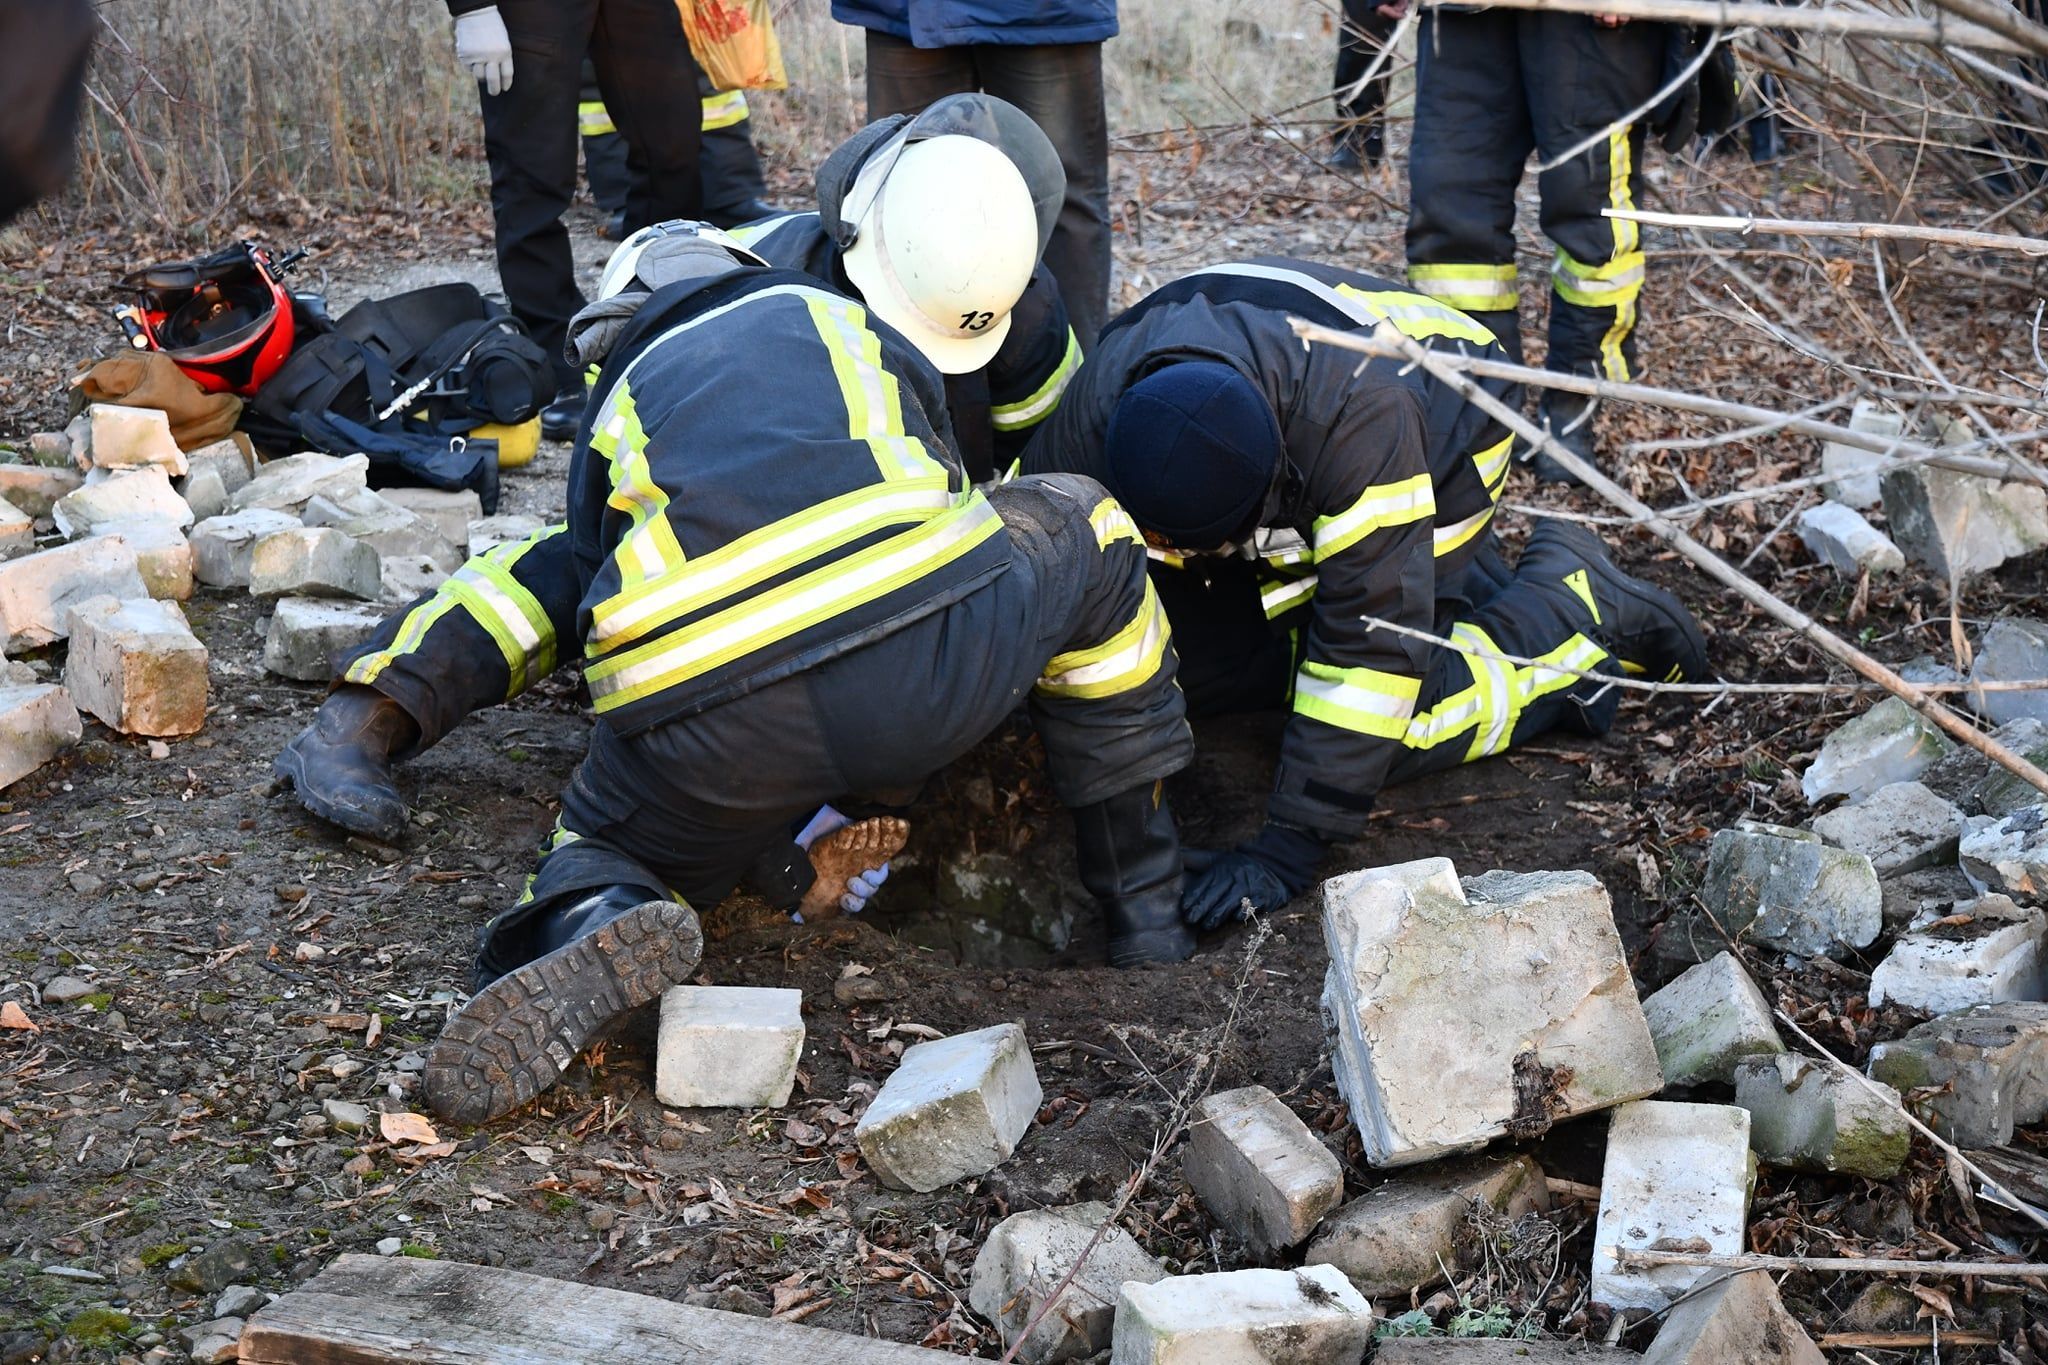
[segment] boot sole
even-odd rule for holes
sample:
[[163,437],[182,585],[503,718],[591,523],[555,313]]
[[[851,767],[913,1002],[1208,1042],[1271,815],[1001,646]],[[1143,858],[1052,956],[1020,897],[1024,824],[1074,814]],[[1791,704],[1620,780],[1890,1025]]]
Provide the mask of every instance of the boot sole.
[[359,807],[340,805],[317,792],[306,783],[304,759],[294,742],[278,754],[273,763],[273,778],[292,790],[302,807],[320,819],[353,833],[391,842],[403,834],[407,823],[407,811],[401,798],[398,802],[397,813],[389,818],[379,818]]
[[1589,570],[1600,577],[1613,593],[1649,608],[1672,623],[1684,637],[1690,657],[1678,660],[1679,681],[1701,681],[1709,676],[1706,643],[1693,614],[1673,593],[1629,576],[1613,563],[1607,547],[1598,536],[1573,524],[1550,520],[1556,528],[1546,539],[1563,541],[1579,551]]
[[659,998],[668,987],[685,982],[701,960],[702,934],[695,912],[681,903],[650,901],[554,952],[495,980],[452,1016],[427,1055],[424,1082],[429,1103],[444,1119],[479,1125],[529,1103],[555,1083],[583,1049],[619,1017]]

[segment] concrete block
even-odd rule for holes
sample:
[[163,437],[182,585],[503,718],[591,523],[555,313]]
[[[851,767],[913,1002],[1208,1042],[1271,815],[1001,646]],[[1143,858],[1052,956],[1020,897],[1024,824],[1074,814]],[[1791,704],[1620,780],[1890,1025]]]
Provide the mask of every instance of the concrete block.
[[1736,1106],[1643,1101],[1618,1108],[1610,1124],[1594,1243],[1592,1299],[1618,1309],[1660,1309],[1710,1271],[1694,1266],[1661,1266],[1624,1273],[1615,1255],[1615,1248],[1646,1248],[1667,1238],[1723,1255],[1742,1252],[1754,1167],[1749,1149],[1750,1115]]
[[225,491],[232,493],[248,483],[255,473],[257,465],[253,450],[246,437],[236,434],[187,453],[189,478],[204,471],[212,472],[220,481]]
[[1886,1181],[1898,1172],[1909,1152],[1912,1132],[1901,1109],[1831,1065],[1798,1055],[1744,1058],[1735,1071],[1736,1104],[1750,1113],[1750,1144],[1757,1157],[1771,1166],[1825,1173],[1845,1173]]
[[384,559],[402,556],[428,557],[444,574],[453,573],[464,562],[464,554],[443,535],[440,525],[369,490],[340,503],[320,496],[309,501],[302,515],[307,526],[331,526],[368,545]]
[[365,490],[368,459],[361,454],[339,457],[313,452],[304,452],[263,464],[246,484],[230,491],[229,512],[239,512],[257,508],[298,514],[313,497],[322,496],[339,501]]
[[1802,791],[1811,804],[1839,794],[1858,801],[1889,784],[1917,779],[1953,748],[1952,742],[1931,723],[1896,697],[1888,697],[1831,734],[1801,779]]
[[1665,1082],[1670,1085],[1695,1085],[1707,1082],[1729,1082],[1739,1059],[1753,1054],[1784,1052],[1768,1002],[1734,956],[1726,951],[1688,970],[1643,1001],[1643,1010],[1654,1039]]
[[71,608],[65,685],[75,705],[119,732],[164,737],[196,733],[204,724],[208,691],[207,653],[174,602],[145,599],[126,601],[104,596],[86,600]]
[[1858,804],[1842,806],[1813,818],[1812,830],[1837,847],[1867,856],[1880,879],[1955,861],[1963,814],[1954,806],[1915,780],[1882,786]]
[[503,513],[473,521],[468,528],[469,554],[480,555],[501,544],[515,543],[526,538],[547,524],[540,518],[523,514]]
[[201,469],[187,475],[178,485],[178,491],[191,510],[196,522],[224,514],[227,510],[228,491],[218,472],[212,469]]
[[124,599],[148,597],[134,549],[118,537],[105,537],[55,546],[0,563],[0,633],[9,648],[32,648],[66,637],[69,629],[69,608],[76,603],[102,594]]
[[1974,1005],[2013,1000],[2038,1000],[2048,997],[2048,916],[2036,908],[2019,906],[2006,896],[1993,894],[1962,908],[1956,918],[1967,917],[1967,923],[1934,925],[1902,936],[1872,974],[1869,995],[1871,1005],[1900,1004],[1933,1015],[1952,1013]]
[[0,561],[34,552],[35,544],[34,522],[30,515],[0,496]]
[[1899,1039],[1877,1044],[1871,1052],[1867,1074],[1904,1093],[1931,1088],[1939,1090],[1916,1102],[1916,1111],[1941,1135],[1963,1148],[2001,1147],[2010,1144],[2015,1124],[2034,1124],[2048,1117],[2048,1003],[2015,1001],[1977,1006],[1928,1021]]
[[1884,934],[1895,936],[1948,916],[1960,906],[1969,906],[1983,895],[1956,865],[1929,868],[1885,879],[1883,883],[1883,906]]
[[0,684],[0,790],[30,774],[81,738],[81,719],[63,687],[47,684]]
[[[1335,1075],[1373,1165],[1404,1165],[1478,1148],[1504,1134],[1535,1136],[1557,1120],[1656,1092],[1663,1080],[1603,887],[1586,872],[1490,873],[1460,883],[1447,858],[1348,873],[1323,886],[1323,930],[1331,962],[1322,995],[1332,1032]],[[1460,1003],[1454,1012],[1441,1007],[1448,995]]]
[[33,518],[52,517],[56,501],[83,486],[83,476],[77,469],[55,468],[37,465],[0,463],[0,496]]
[[163,410],[101,403],[89,404],[86,414],[89,421],[89,458],[94,467],[106,469],[160,468],[169,476],[183,476],[188,470],[188,458],[172,436],[167,414]]
[[263,654],[264,668],[275,674],[296,680],[326,682],[333,678],[333,659],[358,645],[373,634],[384,618],[383,608],[370,604],[311,598],[283,598],[277,602],[267,630]]
[[1080,1269],[1015,1354],[1026,1365],[1084,1359],[1110,1346],[1114,1316],[1122,1285],[1128,1281],[1148,1284],[1166,1278],[1167,1270],[1120,1227],[1108,1226],[1083,1262],[1080,1258],[1112,1211],[1103,1203],[1088,1203],[1014,1213],[991,1229],[973,1265],[968,1298],[970,1306],[997,1326],[1005,1347],[1009,1347],[1079,1261]]
[[1825,502],[1800,512],[1797,531],[1803,544],[1818,562],[1830,566],[1837,574],[1852,580],[1867,572],[1874,576],[1898,571],[1904,567],[1904,556],[1888,537],[1871,525],[1859,512],[1838,502]]
[[251,577],[251,564],[256,543],[267,536],[301,525],[290,514],[266,509],[255,509],[206,519],[193,527],[189,539],[193,549],[195,574],[200,582],[215,588],[248,588]]
[[470,524],[483,518],[480,496],[473,490],[451,491],[421,488],[389,488],[380,490],[379,496],[433,522],[447,541],[466,556],[472,551],[468,539]]
[[103,478],[89,478],[83,486],[57,500],[52,515],[60,531],[72,538],[90,535],[97,527],[111,522],[164,521],[183,529],[194,523],[191,510],[172,488],[168,477],[160,467],[149,467],[115,473]]
[[1878,879],[1868,856],[1825,846],[1816,834],[1747,820],[1715,833],[1700,898],[1729,933],[1784,952],[1805,956],[1837,956],[1874,942],[1882,925],[1882,896]]
[[381,556],[379,604],[388,607],[405,606],[435,589],[451,575],[428,557],[419,555]]
[[1009,1157],[1031,1124],[1042,1096],[1023,1029],[1012,1022],[909,1047],[856,1128],[856,1142],[880,1184],[922,1193],[986,1172]]
[[[2025,618],[2006,618],[1993,622],[1985,631],[1974,652],[1969,681],[1975,685],[2005,682],[2034,682],[2048,680],[2048,622]],[[1963,694],[1976,711],[1997,725],[2025,717],[2048,722],[2048,688],[2037,690],[1988,690]]]
[[1371,1307],[1333,1266],[1309,1266],[1296,1270],[1255,1269],[1168,1278],[1150,1284],[1126,1283],[1122,1288],[1114,1325],[1110,1365],[1251,1365],[1296,1365],[1359,1360],[1371,1343],[1374,1321]]
[[1304,1252],[1307,1263],[1335,1265],[1366,1298],[1406,1298],[1410,1291],[1440,1283],[1447,1267],[1456,1269],[1471,1210],[1482,1203],[1511,1219],[1550,1207],[1544,1172],[1530,1157],[1480,1155],[1407,1170],[1329,1214]]
[[663,993],[656,1062],[656,1098],[663,1104],[682,1107],[779,1107],[788,1101],[806,1033],[801,1014],[802,991],[794,989],[679,985]]
[[251,553],[249,590],[256,597],[317,596],[374,600],[380,595],[382,583],[378,552],[332,528],[301,527],[277,531],[256,542]]
[[[1822,485],[1825,496],[1834,502],[1855,508],[1875,507],[1881,499],[1879,475],[1870,470],[1892,458],[1884,453],[1829,441],[1823,445],[1821,469],[1830,481]],[[1903,415],[1879,409],[1867,400],[1856,402],[1848,425],[1855,431],[1876,436],[1907,439]]]
[[2028,905],[2048,902],[2048,806],[2030,805],[2003,817],[1968,816],[1959,845],[1960,863],[1965,874],[1985,892],[2000,892]]
[[94,528],[92,537],[118,537],[136,553],[138,570],[151,598],[174,601],[188,600],[195,589],[196,559],[187,535],[178,526],[166,521],[108,522]]
[[1341,1164],[1293,1111],[1263,1085],[1209,1094],[1195,1108],[1183,1160],[1186,1179],[1209,1212],[1231,1234],[1261,1254],[1293,1247],[1305,1239],[1327,1212],[1342,1200],[1344,1185]]
[[1927,465],[1890,470],[1881,477],[1881,496],[1893,539],[1907,557],[1931,570],[1937,581],[1968,580],[2017,557],[2048,547],[2048,494],[2032,483],[2006,483]]
[[1727,1276],[1671,1310],[1639,1365],[1803,1365],[1825,1365],[1826,1357],[1785,1308],[1770,1275],[1752,1273]]
[[[1966,814],[2005,816],[2042,802],[2043,796],[2031,783],[1971,750],[1963,750],[1976,760],[1973,780],[1958,802]],[[1991,737],[2008,749],[2038,766],[2048,765],[2048,723],[2031,717],[2024,717],[1996,727]]]

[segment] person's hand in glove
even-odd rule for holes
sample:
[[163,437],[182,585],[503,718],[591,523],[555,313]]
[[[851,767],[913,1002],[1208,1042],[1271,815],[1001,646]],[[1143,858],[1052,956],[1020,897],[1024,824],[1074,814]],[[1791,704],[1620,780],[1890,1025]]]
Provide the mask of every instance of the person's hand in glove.
[[[862,822],[863,826],[874,826],[873,838],[864,841],[861,847],[849,850],[852,861],[864,863],[880,856],[879,865],[861,867],[845,876],[843,890],[836,899],[837,908],[845,914],[859,914],[886,881],[890,872],[889,855],[878,855],[880,849],[900,849],[908,830],[903,821],[886,819]],[[821,807],[795,836],[794,842],[808,852],[818,840],[850,826],[848,818],[830,805]],[[791,918],[800,923],[805,921],[801,909],[791,912]]]
[[1189,876],[1182,893],[1182,917],[1193,928],[1207,932],[1251,913],[1273,912],[1306,889],[1323,857],[1324,841],[1301,829],[1268,823],[1257,837],[1233,851],[1184,850],[1183,861]]
[[455,47],[457,60],[475,80],[483,84],[488,95],[496,96],[508,90],[513,80],[513,53],[506,27],[497,7],[490,5],[455,17]]

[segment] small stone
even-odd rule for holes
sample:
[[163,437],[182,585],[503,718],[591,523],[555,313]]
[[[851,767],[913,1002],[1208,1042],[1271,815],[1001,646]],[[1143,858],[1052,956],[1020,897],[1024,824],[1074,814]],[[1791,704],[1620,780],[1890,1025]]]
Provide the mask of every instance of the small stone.
[[1731,1081],[1737,1061],[1755,1053],[1781,1053],[1785,1049],[1775,1029],[1769,1004],[1735,957],[1726,951],[1689,969],[1642,1003],[1667,1085],[1685,1085]]
[[368,457],[358,454],[340,458],[315,452],[305,452],[265,463],[246,484],[231,491],[229,502],[230,513],[259,508],[291,513],[295,516],[313,497],[324,496],[332,500],[343,500],[365,490]]
[[86,412],[89,422],[89,458],[95,467],[109,469],[161,468],[168,476],[182,476],[188,471],[188,458],[172,436],[168,416],[163,410],[102,403],[89,404]]
[[395,1256],[401,1251],[404,1244],[401,1238],[393,1236],[378,1240],[375,1244],[375,1251],[377,1255],[385,1257]]
[[1111,1365],[1200,1365],[1204,1362],[1329,1362],[1358,1360],[1372,1343],[1374,1321],[1371,1306],[1334,1267],[1316,1265],[1294,1270],[1259,1269],[1166,1278],[1149,1284],[1133,1281],[1122,1286],[1114,1323]]
[[1911,1130],[1901,1109],[1876,1095],[1857,1079],[1829,1065],[1799,1055],[1745,1058],[1736,1068],[1736,1103],[1750,1113],[1750,1143],[1755,1154],[1768,1165],[1824,1173],[1844,1173],[1884,1181],[1897,1174],[1910,1150]]
[[1594,1245],[1592,1300],[1617,1309],[1661,1309],[1711,1271],[1699,1266],[1668,1265],[1624,1272],[1618,1267],[1617,1248],[1646,1248],[1667,1240],[1726,1255],[1742,1252],[1753,1173],[1749,1112],[1734,1106],[1641,1101],[1618,1108],[1609,1129]]
[[1809,804],[1839,795],[1858,801],[1889,784],[1917,779],[1954,746],[1933,724],[1898,698],[1890,696],[1830,734],[1800,782]]
[[1803,544],[1816,560],[1834,569],[1837,574],[1853,580],[1865,573],[1874,575],[1896,572],[1904,567],[1904,556],[1889,538],[1872,526],[1860,513],[1838,502],[1825,502],[1800,512],[1797,531]]
[[1776,1286],[1767,1274],[1731,1274],[1671,1309],[1639,1365],[1793,1365],[1824,1365],[1826,1357],[1784,1307]]
[[71,976],[59,976],[50,981],[41,991],[45,1004],[67,1004],[91,994],[94,988],[87,982]]
[[251,563],[256,543],[269,535],[297,527],[299,523],[288,514],[264,509],[253,510],[208,518],[193,526],[189,539],[193,550],[195,574],[200,582],[215,588],[248,588],[250,581]]
[[468,528],[468,545],[471,556],[480,556],[498,545],[514,543],[527,538],[546,524],[540,518],[522,514],[502,513],[473,521]]
[[[1969,679],[1974,686],[2002,682],[2036,682],[2048,680],[2048,622],[2024,618],[1999,619],[1987,629],[1975,649]],[[1977,690],[1965,694],[1975,710],[1995,724],[2002,724],[2025,717],[2048,722],[2048,690]]]
[[384,610],[374,604],[342,602],[312,598],[280,598],[269,623],[263,654],[264,667],[272,673],[297,680],[326,682],[332,678],[334,658],[366,641],[384,621]]
[[216,1318],[246,1318],[269,1303],[269,1296],[262,1290],[246,1285],[230,1285],[221,1293],[214,1306]]
[[1881,479],[1882,501],[1894,541],[1909,558],[1931,570],[1936,581],[1967,581],[2012,559],[2048,547],[2048,496],[2039,486],[2024,482],[2007,483],[1924,464],[1889,470]]
[[659,1103],[680,1107],[777,1108],[787,1103],[806,1034],[801,1015],[802,992],[796,989],[678,985],[663,994],[657,1043],[655,1094]]
[[10,649],[34,648],[66,637],[71,605],[102,594],[124,599],[137,599],[149,596],[134,550],[116,536],[72,542],[0,563],[0,631]]
[[195,1293],[211,1294],[250,1276],[257,1263],[254,1251],[250,1245],[240,1240],[229,1239],[188,1257],[169,1274],[168,1281],[172,1287]]
[[1959,848],[1962,869],[1972,882],[1988,892],[2001,892],[2025,904],[2039,904],[2048,898],[2048,806],[2033,805],[1998,819],[1976,815],[1966,820]]
[[1457,1253],[1471,1210],[1480,1203],[1512,1219],[1550,1207],[1544,1173],[1530,1157],[1480,1155],[1407,1170],[1339,1208],[1317,1230],[1306,1251],[1307,1263],[1336,1265],[1365,1298],[1406,1298],[1410,1292],[1437,1284],[1459,1263]]
[[1032,1122],[1042,1097],[1024,1030],[1012,1022],[918,1044],[908,1049],[856,1127],[856,1142],[879,1182],[890,1188],[925,1192],[991,1170],[1010,1156]]
[[366,1105],[330,1098],[322,1102],[322,1115],[338,1131],[351,1133],[367,1131],[372,1117]]
[[[1012,1214],[991,1228],[973,1265],[968,1299],[975,1311],[996,1324],[1005,1347],[1013,1345],[1026,1324],[1036,1317],[1040,1319],[1015,1355],[1026,1364],[1083,1359],[1109,1346],[1120,1287],[1127,1281],[1150,1283],[1166,1278],[1165,1267],[1144,1252],[1127,1231],[1109,1224],[1111,1209],[1102,1203],[1088,1203]],[[1066,1287],[1051,1310],[1039,1315],[1046,1299],[1065,1280]],[[1066,1280],[1078,1261],[1080,1270]]]
[[1867,856],[1879,878],[1887,878],[1955,860],[1962,823],[1961,811],[1919,782],[1909,780],[1880,787],[1858,804],[1842,806],[1814,818],[1812,830],[1837,847]]
[[1993,893],[1957,911],[1968,922],[1930,927],[1902,936],[1872,974],[1869,993],[1870,1005],[1899,1004],[1933,1015],[1953,1013],[1973,1005],[2048,998],[2048,915],[2033,907],[2021,907],[2007,897]]
[[187,536],[179,527],[168,521],[115,521],[93,527],[92,537],[118,537],[136,553],[138,568],[150,597],[170,601],[187,601],[193,595],[196,573],[196,558]]
[[379,496],[428,520],[436,526],[445,540],[466,556],[470,553],[468,537],[470,524],[484,517],[479,496],[474,490],[448,490],[408,487],[381,489]]
[[[1855,508],[1876,507],[1881,497],[1879,474],[1870,471],[1893,457],[1883,453],[1830,441],[1823,445],[1821,468],[1830,481],[1822,486],[1825,496],[1834,502]],[[1859,400],[1852,410],[1849,426],[1852,430],[1869,435],[1910,441],[1901,415],[1880,409],[1867,400]]]
[[65,682],[74,704],[119,732],[152,736],[193,735],[203,727],[208,696],[208,655],[175,603],[148,599],[124,601],[102,595],[72,607]]
[[64,688],[56,685],[0,683],[0,790],[29,775],[82,738],[82,726],[76,709]]
[[1263,1085],[1209,1094],[1195,1107],[1183,1160],[1186,1180],[1217,1223],[1260,1254],[1284,1250],[1303,1241],[1327,1212],[1342,1200],[1344,1185],[1341,1165],[1300,1118]]
[[0,496],[31,518],[52,517],[56,501],[83,486],[83,475],[74,468],[55,468],[0,463]]
[[190,1360],[199,1365],[226,1365],[239,1359],[239,1340],[246,1324],[238,1318],[221,1318],[194,1326],[180,1329],[178,1335],[187,1344]]
[[53,518],[64,535],[75,538],[91,534],[96,527],[112,522],[167,521],[182,529],[194,523],[190,509],[172,487],[163,469],[151,467],[114,473],[104,478],[88,477],[83,486],[59,499],[53,509]]
[[1931,1127],[1956,1145],[1970,1149],[2008,1146],[2015,1124],[2028,1125],[2048,1117],[2048,1003],[2012,1001],[1974,1007],[1928,1021],[1896,1040],[1878,1043],[1871,1051],[1867,1074],[1903,1093],[1932,1090],[1919,1104]]
[[616,1224],[618,1215],[617,1211],[608,1207],[598,1206],[588,1210],[585,1216],[585,1223],[593,1232],[609,1232]]
[[299,528],[276,531],[254,543],[250,564],[250,594],[259,597],[333,597],[374,601],[381,591],[381,571],[376,551],[333,528]]
[[178,484],[178,492],[191,510],[196,521],[202,521],[227,513],[228,490],[218,473],[211,469],[201,469],[190,474]]
[[4,498],[0,496],[0,561],[32,553],[35,547],[35,535],[33,517]]
[[1868,856],[1825,846],[1815,834],[1785,827],[1747,821],[1715,833],[1700,898],[1729,934],[1800,956],[1837,956],[1874,942],[1882,923],[1882,893]]

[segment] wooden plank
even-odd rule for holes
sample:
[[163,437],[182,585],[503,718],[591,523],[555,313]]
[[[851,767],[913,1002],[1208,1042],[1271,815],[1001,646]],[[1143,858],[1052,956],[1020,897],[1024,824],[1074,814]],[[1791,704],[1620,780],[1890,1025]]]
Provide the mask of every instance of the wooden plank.
[[268,1305],[250,1320],[241,1340],[239,1359],[245,1365],[658,1365],[682,1362],[814,1362],[819,1365],[924,1365],[958,1356],[790,1323],[686,1305],[655,1297],[495,1268],[453,1262],[351,1254],[340,1256],[311,1281]]

